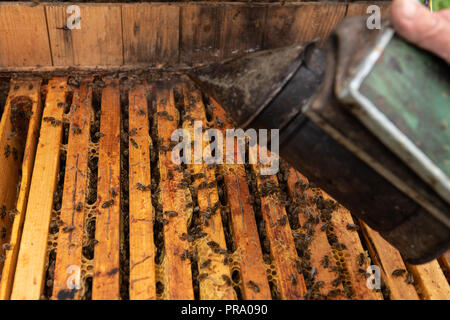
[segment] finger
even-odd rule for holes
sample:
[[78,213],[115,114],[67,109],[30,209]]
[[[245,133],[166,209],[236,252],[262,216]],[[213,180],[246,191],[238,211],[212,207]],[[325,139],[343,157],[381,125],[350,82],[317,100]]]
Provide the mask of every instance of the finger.
[[450,23],[448,19],[449,15],[448,10],[440,12],[432,13],[424,6],[415,0],[395,0],[392,5],[391,10],[391,17],[395,28],[398,33],[407,40],[417,45],[434,53],[450,63],[450,33]]

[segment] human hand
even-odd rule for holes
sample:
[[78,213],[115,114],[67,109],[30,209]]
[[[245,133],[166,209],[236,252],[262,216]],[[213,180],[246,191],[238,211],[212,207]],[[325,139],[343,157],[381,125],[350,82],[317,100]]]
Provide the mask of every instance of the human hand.
[[391,18],[397,33],[407,40],[425,49],[430,51],[444,59],[450,65],[450,9],[442,10],[435,12],[431,12],[422,4],[415,0],[394,0],[391,7]]

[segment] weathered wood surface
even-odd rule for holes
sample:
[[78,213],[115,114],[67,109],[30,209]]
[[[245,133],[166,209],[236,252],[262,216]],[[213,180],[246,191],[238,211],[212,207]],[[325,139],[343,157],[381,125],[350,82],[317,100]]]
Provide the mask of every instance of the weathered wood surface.
[[[0,300],[9,299],[11,293],[25,214],[26,209],[32,171],[35,158],[36,146],[42,111],[42,106],[40,97],[41,79],[33,80],[12,80],[8,97],[0,125],[0,166],[2,177],[0,181],[0,205],[1,215],[0,226],[2,234],[0,241],[1,245],[9,242],[10,250],[1,249],[4,260],[0,285]],[[19,101],[30,102],[31,117],[27,122],[20,125],[28,131],[17,133],[18,128],[13,129],[11,118],[14,113],[11,107]],[[23,119],[16,119],[15,123],[20,124]],[[6,148],[11,149],[7,157]],[[11,215],[13,209],[18,210]],[[21,169],[21,177],[18,173]]]
[[387,12],[389,2],[377,1],[373,3],[306,2],[267,3],[188,2],[172,3],[80,3],[76,4],[80,10],[80,28],[67,29],[67,22],[75,19],[76,12],[68,10],[70,4],[49,2],[32,6],[28,3],[0,3],[0,45],[3,53],[0,59],[0,69],[37,70],[41,68],[71,66],[86,68],[148,65],[158,67],[165,65],[177,66],[195,63],[201,63],[243,54],[262,49],[274,48],[320,38],[322,43],[339,21],[347,15],[370,15],[366,11],[368,5],[377,4],[383,13]]
[[99,145],[98,175],[97,190],[97,209],[95,233],[95,239],[99,242],[95,245],[94,258],[94,272],[92,292],[92,299],[97,300],[107,299],[111,300],[120,299],[120,257],[119,253],[121,236],[121,220],[120,203],[121,199],[120,178],[120,157],[121,153],[120,142],[120,127],[121,116],[119,86],[117,80],[107,81],[107,85],[102,91],[100,131],[104,136],[100,138]]
[[124,59],[123,54],[122,17],[122,7],[118,4],[77,4],[80,9],[80,28],[67,29],[67,19],[75,13],[68,14],[66,11],[67,6],[51,3],[45,6],[48,28],[48,36],[53,57],[53,66],[76,66],[119,65],[123,64]]
[[[147,85],[141,84],[130,91],[129,96],[129,182],[129,222],[130,282],[129,287],[130,299],[137,300],[151,300],[156,299],[155,258],[155,248],[153,231],[154,225],[154,209],[152,205],[151,198],[152,191],[148,189],[144,190],[140,190],[139,185],[147,186],[151,185],[150,148],[153,143],[149,135],[149,127],[148,108],[146,96]],[[140,148],[133,148],[133,142],[137,144]]]
[[47,242],[49,227],[53,204],[53,194],[55,190],[57,180],[59,165],[60,144],[62,136],[62,124],[64,109],[59,103],[65,103],[66,95],[66,78],[54,78],[49,82],[43,118],[52,118],[60,123],[55,125],[50,121],[42,121],[40,135],[36,155],[26,213],[26,218],[24,224],[11,298],[16,299],[40,299],[44,284],[45,261],[47,248]]
[[[261,165],[252,164],[251,166],[256,177],[257,186],[260,193],[261,212],[264,220],[265,229],[270,245],[271,256],[277,272],[277,280],[281,298],[288,300],[296,300],[303,299],[306,292],[306,285],[302,274],[299,274],[296,267],[298,259],[294,240],[284,205],[280,199],[280,194],[275,193],[264,195],[262,190],[268,190],[270,185],[278,187],[278,180],[276,175],[260,176]],[[249,160],[257,164],[257,160],[253,158],[254,154],[250,153]],[[259,146],[259,152],[258,154],[261,158],[261,151],[264,146]],[[266,149],[264,152],[269,153]]]
[[164,4],[140,3],[142,4],[124,4],[122,8],[124,61],[124,64],[148,63],[154,65],[173,64],[178,62],[179,51],[179,23],[180,7]]
[[[367,279],[364,273],[360,273],[360,269],[366,271],[370,263],[357,232],[356,231],[348,232],[347,226],[355,223],[349,211],[340,205],[338,205],[336,209],[333,211],[331,221],[333,225],[334,231],[340,244],[345,246],[342,250],[338,250],[338,253],[345,264],[348,271],[348,276],[355,294],[355,298],[362,300],[377,300],[382,299],[381,293],[369,288],[366,283]],[[329,195],[322,191],[320,192],[324,199],[334,201]]]
[[[316,282],[323,282],[322,286],[317,288],[318,292],[330,299],[345,299],[343,292],[342,282],[336,285],[333,285],[333,281],[337,278],[338,273],[330,269],[337,264],[327,237],[326,230],[322,230],[321,223],[314,226],[312,238],[310,242],[310,253],[311,267],[316,269],[316,273],[315,278]],[[287,184],[288,191],[291,197],[296,201],[299,224],[304,227],[308,221],[310,215],[319,216],[319,212],[313,203],[314,194],[309,187],[309,182],[306,177],[291,167],[289,173]],[[330,294],[333,290],[340,290],[337,295]]]
[[[382,273],[383,279],[390,291],[390,299],[397,300],[415,300],[419,299],[418,295],[413,285],[406,282],[407,270],[405,264],[399,252],[385,240],[375,231],[361,221],[362,230],[373,261],[375,263],[380,267]],[[403,272],[403,274],[396,275],[400,272]]]
[[[232,277],[229,264],[224,263],[225,259],[228,255],[227,248],[221,215],[221,206],[218,193],[215,169],[209,166],[205,163],[197,164],[188,164],[192,176],[196,177],[193,182],[193,186],[197,192],[197,201],[200,212],[205,215],[209,215],[209,218],[201,215],[202,227],[202,231],[208,235],[205,238],[197,240],[195,246],[199,253],[198,270],[199,274],[208,273],[208,277],[199,281],[200,299],[207,300],[232,300],[237,298],[230,281]],[[191,136],[192,141],[194,141],[194,122],[200,123],[202,127],[207,125],[206,115],[202,99],[201,92],[183,82],[180,91],[183,93],[186,119],[183,123],[183,128],[189,131]],[[217,248],[213,248],[207,244],[212,240],[220,246]],[[207,141],[203,140],[203,149],[208,145]],[[206,184],[206,187],[198,187],[202,184]],[[192,158],[194,151],[192,150]]]
[[[160,200],[163,210],[163,217],[168,223],[164,224],[164,236],[165,258],[166,273],[168,278],[166,283],[168,296],[170,300],[190,299],[194,299],[191,265],[190,261],[186,257],[185,252],[190,250],[189,243],[181,238],[183,233],[187,234],[187,228],[192,215],[192,209],[186,205],[192,201],[188,189],[179,187],[183,178],[183,173],[178,170],[175,170],[169,147],[170,140],[173,132],[178,127],[179,115],[175,107],[173,87],[163,87],[156,90],[156,116],[158,138],[163,140],[159,142],[159,155],[160,187],[161,191]],[[165,212],[177,212],[177,216],[169,217]],[[162,146],[166,146],[166,150],[162,150]],[[163,115],[167,112],[167,116]]]
[[19,3],[4,2],[0,2],[0,47],[2,52],[0,56],[0,67],[16,66],[17,67],[42,65],[45,66],[53,65],[52,58],[52,53],[49,45],[47,28],[46,23],[45,9],[43,6],[33,7]]
[[[69,116],[70,121],[70,125],[62,202],[60,217],[62,223],[58,237],[58,248],[56,258],[53,285],[53,298],[59,300],[76,299],[80,298],[82,256],[83,238],[85,215],[85,199],[87,191],[89,150],[90,127],[90,123],[92,115],[92,89],[88,86],[88,82],[83,82],[80,87],[74,90],[72,104]],[[66,233],[63,228],[73,228]],[[74,280],[71,283],[69,277]]]
[[[250,193],[245,168],[243,164],[225,164],[221,166],[221,172],[224,176],[224,180],[230,212],[230,217],[234,244],[239,256],[240,273],[242,284],[243,293],[243,298],[248,300],[263,299],[271,299],[271,294],[265,268],[259,236],[252,204],[250,202]],[[215,101],[210,98],[210,102],[214,105],[212,116],[217,127],[218,120],[224,124],[220,129],[224,134],[226,129],[232,128],[232,125],[226,121],[227,117],[223,108]],[[234,156],[236,160],[238,156],[235,152]],[[256,284],[257,288],[251,284]]]
[[434,260],[428,263],[420,265],[408,265],[408,267],[413,274],[415,283],[418,289],[419,294],[421,294],[424,299],[429,300],[450,300],[450,287],[448,282],[437,260]]

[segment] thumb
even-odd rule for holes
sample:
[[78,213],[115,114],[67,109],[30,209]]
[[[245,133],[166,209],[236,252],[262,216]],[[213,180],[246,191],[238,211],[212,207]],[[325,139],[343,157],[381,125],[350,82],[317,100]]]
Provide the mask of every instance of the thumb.
[[432,13],[424,6],[415,0],[394,0],[391,9],[391,16],[394,27],[399,34],[407,40],[423,48],[432,52],[441,57],[450,64],[450,35],[450,10],[445,10]]

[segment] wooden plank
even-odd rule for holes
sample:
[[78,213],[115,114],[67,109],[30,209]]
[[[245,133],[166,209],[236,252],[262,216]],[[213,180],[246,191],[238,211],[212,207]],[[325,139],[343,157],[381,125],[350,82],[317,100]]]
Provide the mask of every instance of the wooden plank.
[[119,4],[77,4],[80,8],[80,29],[71,29],[65,28],[67,20],[72,14],[68,14],[66,11],[67,6],[58,4],[47,4],[46,9],[49,36],[53,58],[53,65],[57,66],[78,65],[88,66],[107,65],[119,65],[123,64],[121,8]]
[[[2,252],[5,258],[0,285],[0,300],[5,300],[9,299],[11,293],[22,230],[35,155],[38,133],[42,111],[40,92],[41,79],[24,81],[18,80],[11,80],[11,89],[7,99],[0,128],[0,150],[5,151],[5,142],[13,141],[13,144],[23,157],[22,164],[14,159],[14,155],[4,159],[5,153],[0,154],[0,172],[3,173],[0,182],[0,207],[8,211],[15,208],[17,211],[13,220],[12,225],[8,216],[1,217],[1,229],[5,228],[9,232],[4,239],[1,239],[2,243],[8,241],[12,249]],[[10,135],[13,133],[11,120],[11,102],[16,103],[19,96],[25,96],[30,98],[32,115],[28,123],[27,132],[17,135]],[[19,180],[18,169],[21,169],[21,179]],[[20,187],[14,188],[20,182]],[[20,140],[26,137],[25,141]]]
[[[90,122],[92,114],[92,89],[87,82],[82,82],[79,88],[74,88],[73,99],[71,109],[69,116],[70,120],[70,128],[68,140],[68,145],[62,202],[60,218],[62,223],[58,237],[58,248],[56,258],[53,285],[53,299],[65,300],[80,299],[80,288],[75,287],[81,284],[81,278],[75,279],[72,275],[81,275],[72,266],[78,267],[81,271],[85,207],[85,198],[87,191],[89,151],[90,133]],[[68,277],[74,278],[74,282],[70,283],[71,287],[68,286]],[[64,232],[64,228],[74,229]]]
[[322,45],[331,31],[345,15],[347,5],[344,3],[334,3],[309,3],[298,6],[289,4],[282,6],[268,8],[264,41],[264,49],[281,47],[297,43],[308,42],[318,37],[321,39]]
[[[333,286],[333,281],[337,278],[338,274],[330,268],[337,265],[334,257],[327,237],[326,230],[322,230],[321,224],[314,224],[312,238],[309,245],[310,259],[311,267],[316,269],[315,279],[315,283],[324,283],[316,289],[320,294],[330,299],[345,299],[342,283]],[[299,209],[298,218],[300,226],[305,226],[308,221],[308,215],[312,214],[317,217],[319,213],[313,203],[314,194],[309,187],[309,182],[307,178],[290,166],[287,184],[289,194],[295,202]],[[335,295],[331,294],[327,295],[334,290],[340,290],[340,293]],[[315,293],[314,291],[310,295],[314,298]],[[326,255],[328,263],[323,260]],[[302,186],[305,186],[306,190],[303,190]]]
[[389,1],[378,1],[376,2],[371,2],[357,3],[359,2],[348,3],[347,13],[346,16],[365,16],[369,17],[374,12],[370,11],[368,14],[367,10],[369,6],[371,6],[375,5],[379,7],[382,15],[387,14],[389,13],[390,7],[391,2]]
[[47,31],[44,7],[40,6],[32,7],[18,3],[6,3],[0,3],[0,48],[2,48],[2,53],[0,56],[0,67],[4,67],[19,66],[17,67],[43,65],[47,66],[52,65],[52,60]]
[[180,36],[180,62],[190,64],[192,63],[217,60],[219,58],[220,46],[220,25],[218,22],[218,8],[215,6],[201,6],[194,4],[188,4],[188,5],[181,7],[181,13],[180,27],[181,31]]
[[[187,164],[192,176],[199,177],[194,179],[193,184],[197,191],[197,200],[200,212],[209,213],[211,214],[210,218],[202,217],[202,230],[208,235],[205,237],[196,241],[196,246],[199,253],[199,258],[198,265],[200,274],[207,272],[209,277],[200,280],[199,286],[200,292],[200,299],[205,300],[227,300],[236,299],[236,295],[234,290],[227,278],[231,280],[231,273],[229,265],[224,263],[224,259],[225,255],[211,247],[206,243],[213,241],[218,244],[220,249],[227,249],[222,222],[219,197],[217,185],[209,185],[216,180],[215,170],[203,162],[200,164]],[[186,116],[189,120],[183,121],[183,128],[189,131],[192,141],[194,141],[194,120],[203,127],[207,124],[205,111],[200,92],[192,87],[182,84]],[[202,151],[208,146],[207,141],[202,139]],[[199,188],[199,184],[206,184],[206,187]],[[206,267],[201,266],[206,263]],[[193,156],[194,150],[191,151]]]
[[[418,300],[419,297],[413,285],[407,283],[406,278],[406,267],[400,254],[397,250],[379,235],[379,233],[372,229],[361,221],[362,230],[366,240],[366,243],[369,247],[369,251],[371,251],[371,256],[378,259],[374,261],[383,271],[384,280],[390,292],[390,299],[395,300]],[[400,272],[399,270],[404,270],[405,274],[395,275],[396,270]]]
[[437,260],[434,260],[428,263],[420,265],[408,265],[408,269],[412,272],[417,287],[422,297],[427,300],[450,300],[450,287],[448,282]]
[[[151,186],[150,149],[152,143],[149,133],[148,109],[146,95],[146,85],[138,85],[129,92],[129,196],[129,258],[130,264],[129,283],[129,292],[131,300],[152,300],[156,298],[155,262],[155,248],[153,231],[154,225],[154,211],[151,200],[151,189],[142,190],[139,186]],[[133,147],[133,142],[138,145],[139,149]]]
[[[274,262],[277,272],[278,287],[281,298],[285,300],[296,300],[303,299],[306,292],[306,285],[302,274],[298,274],[296,264],[298,257],[292,233],[285,208],[280,202],[276,194],[260,195],[261,205],[261,210],[264,221],[266,234],[270,244],[271,256]],[[265,190],[270,189],[269,185],[278,187],[278,180],[276,175],[264,176],[264,178],[259,175],[260,169],[260,165],[252,164],[251,166],[256,176],[258,190],[261,194]],[[250,162],[257,163],[253,153],[250,152],[249,157]],[[265,146],[259,145],[259,152],[265,149],[265,154],[269,154]]]
[[[194,299],[191,265],[189,259],[183,259],[182,256],[185,251],[190,249],[188,242],[180,239],[183,233],[187,234],[187,226],[192,214],[192,208],[188,208],[187,204],[189,202],[190,195],[187,189],[178,187],[183,178],[183,173],[175,169],[170,152],[166,151],[161,148],[162,145],[169,149],[169,144],[173,131],[177,129],[177,124],[179,120],[179,116],[175,107],[174,96],[173,90],[166,87],[161,87],[156,90],[156,110],[159,115],[156,117],[158,138],[164,140],[159,145],[160,196],[163,212],[174,211],[179,214],[174,217],[169,217],[164,213],[163,218],[170,222],[164,225],[164,239],[167,281],[166,286],[168,300]],[[167,117],[161,114],[167,112]],[[172,120],[168,119],[171,115]]]
[[169,64],[174,64],[178,63],[179,53],[179,21],[180,7],[164,4],[138,3],[140,4],[122,4],[123,33],[124,55],[124,64],[130,64],[149,63],[154,65]]
[[[373,289],[369,289],[366,284],[367,279],[364,274],[360,273],[359,269],[366,271],[369,265],[369,261],[365,257],[364,261],[360,261],[360,255],[366,255],[357,232],[348,230],[346,225],[354,224],[354,222],[349,211],[340,205],[339,204],[332,214],[331,219],[334,228],[334,232],[340,244],[344,244],[345,248],[341,250],[348,272],[348,276],[351,281],[352,286],[355,292],[356,298],[362,300],[377,300],[382,299],[381,293],[377,292]],[[321,194],[325,200],[335,201],[334,199],[321,190]]]
[[[49,226],[53,203],[53,193],[55,189],[58,174],[60,146],[62,135],[62,124],[54,125],[49,121],[43,121],[40,133],[28,202],[15,275],[15,279],[11,296],[12,299],[39,299],[41,295],[44,284],[45,261]],[[66,78],[55,78],[49,81],[47,94],[43,117],[52,117],[56,121],[62,121],[64,110],[60,103],[64,103],[66,98]]]
[[[242,284],[242,294],[244,299],[251,300],[267,300],[271,299],[271,293],[266,274],[260,241],[253,208],[250,202],[250,193],[244,166],[240,164],[222,164],[221,170],[226,188],[228,203],[230,210],[230,217],[234,243],[239,256],[240,272]],[[215,123],[215,127],[219,128],[224,134],[226,129],[233,128],[225,119],[227,118],[224,110],[215,100],[211,99],[210,100],[214,107],[213,112],[213,118]],[[218,119],[225,124],[221,126],[217,125]],[[257,291],[251,283],[257,284]]]
[[104,135],[99,142],[98,180],[97,187],[97,211],[95,231],[95,238],[98,242],[95,247],[94,256],[94,273],[92,289],[92,300],[98,300],[107,299],[109,300],[120,299],[120,282],[119,278],[120,264],[119,254],[120,246],[120,224],[121,220],[120,205],[120,122],[121,119],[120,98],[119,88],[117,80],[110,80],[102,91],[100,130]]
[[450,251],[447,251],[446,253],[439,258],[439,262],[445,274],[448,281],[450,282]]
[[238,7],[234,6],[221,7],[219,10],[219,16],[221,20],[220,24],[221,28],[220,47],[220,57],[225,58],[242,55],[246,53],[261,50],[263,43],[263,38],[266,19],[266,11],[271,10],[261,6],[246,6],[242,5]]

